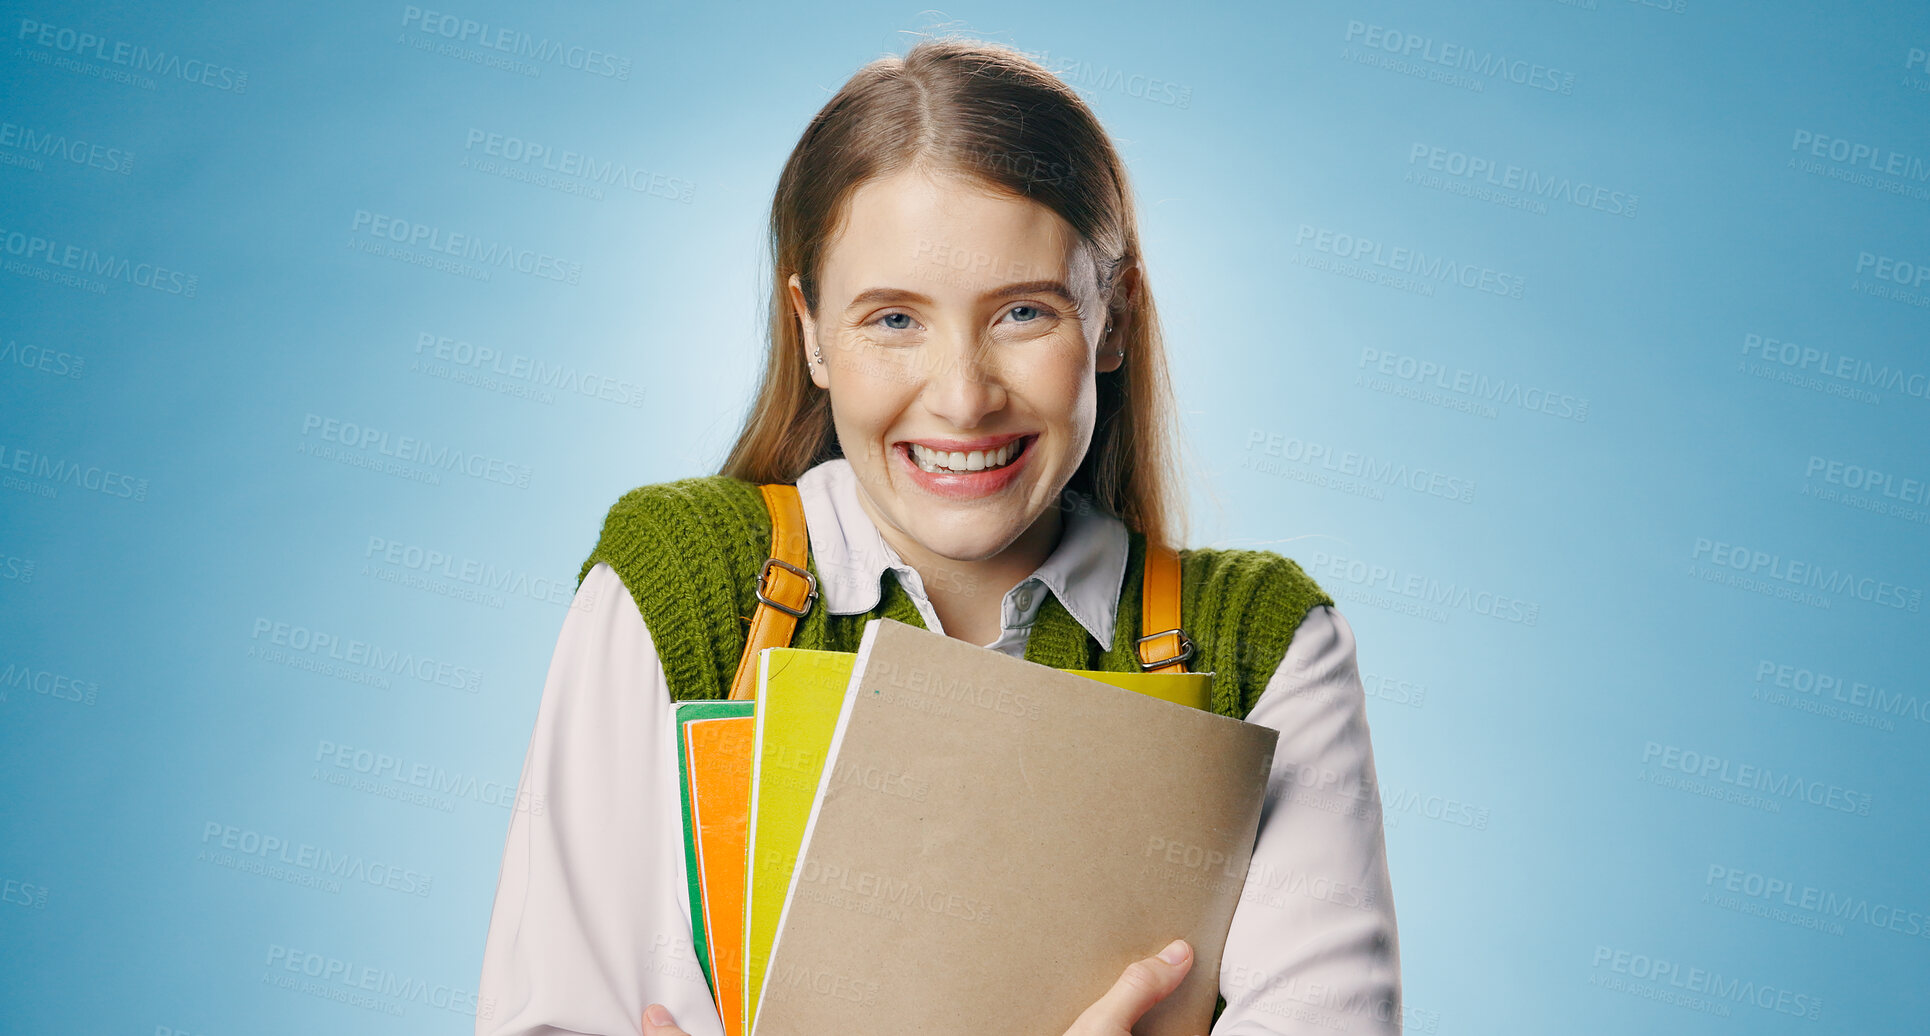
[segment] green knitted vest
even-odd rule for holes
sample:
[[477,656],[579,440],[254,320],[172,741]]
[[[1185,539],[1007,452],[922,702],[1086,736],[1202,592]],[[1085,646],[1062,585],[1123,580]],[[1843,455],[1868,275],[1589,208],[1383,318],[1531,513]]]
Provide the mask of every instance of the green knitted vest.
[[[579,571],[578,585],[598,561],[610,564],[635,599],[657,649],[673,700],[718,699],[727,696],[747,638],[758,569],[769,553],[772,525],[757,485],[722,476],[708,476],[641,487],[624,495],[608,512],[598,543]],[[1277,669],[1300,622],[1313,606],[1334,603],[1294,561],[1268,551],[1182,550],[1182,627],[1197,645],[1188,669],[1213,672],[1211,707],[1216,714],[1244,719]],[[1024,653],[1025,659],[1063,669],[1139,671],[1133,641],[1139,635],[1145,537],[1134,530],[1111,645],[1101,645],[1049,592],[1044,595]],[[792,647],[855,652],[867,620],[884,616],[926,629],[913,601],[889,571],[878,606],[867,614],[835,615],[817,605],[796,625]],[[1219,996],[1212,1018],[1215,1024],[1226,1006]]]
[[[656,646],[673,700],[725,698],[747,639],[757,572],[770,549],[771,523],[756,485],[720,475],[643,486],[624,495],[609,511],[598,543],[580,570],[578,583],[598,561],[610,564],[635,599]],[[1189,670],[1213,672],[1211,708],[1217,714],[1244,719],[1277,669],[1301,620],[1314,605],[1334,603],[1294,561],[1264,550],[1182,550],[1182,627],[1197,645]],[[1028,660],[1063,669],[1139,671],[1132,641],[1140,635],[1140,600],[1145,540],[1134,530],[1111,645],[1100,645],[1049,592],[1044,595],[1023,656]],[[887,571],[879,605],[867,614],[835,615],[817,605],[796,626],[792,647],[855,652],[868,619],[886,616],[924,629],[923,619],[897,579]]]

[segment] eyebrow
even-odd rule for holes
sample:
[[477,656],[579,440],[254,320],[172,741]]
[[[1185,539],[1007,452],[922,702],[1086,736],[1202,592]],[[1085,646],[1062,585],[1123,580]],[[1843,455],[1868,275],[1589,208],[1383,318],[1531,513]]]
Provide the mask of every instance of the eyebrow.
[[[1047,294],[1055,295],[1069,303],[1076,301],[1064,282],[1056,280],[1036,280],[1005,285],[986,292],[980,298],[997,299],[1024,295]],[[928,304],[933,300],[922,294],[902,288],[874,287],[861,292],[852,299],[847,309],[875,303],[910,302]]]

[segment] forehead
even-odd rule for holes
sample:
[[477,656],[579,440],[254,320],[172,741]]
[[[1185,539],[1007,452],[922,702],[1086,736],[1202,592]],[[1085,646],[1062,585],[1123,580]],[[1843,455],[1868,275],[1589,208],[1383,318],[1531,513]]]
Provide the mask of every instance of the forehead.
[[861,184],[850,196],[843,224],[827,249],[822,279],[827,289],[846,297],[876,286],[917,287],[936,295],[946,287],[977,291],[1016,281],[1059,278],[1079,292],[1096,291],[1096,271],[1087,250],[1070,224],[1049,208],[1031,200],[996,194],[974,180],[916,166]]

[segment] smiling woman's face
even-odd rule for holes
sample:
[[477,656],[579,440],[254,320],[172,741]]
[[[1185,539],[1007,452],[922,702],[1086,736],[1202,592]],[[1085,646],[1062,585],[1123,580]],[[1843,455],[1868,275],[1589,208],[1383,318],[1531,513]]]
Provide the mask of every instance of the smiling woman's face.
[[1058,497],[1088,451],[1096,415],[1095,373],[1117,369],[1121,360],[1099,342],[1107,317],[1092,258],[1068,223],[1039,203],[996,195],[968,180],[913,169],[862,184],[849,199],[846,222],[824,257],[816,317],[806,309],[796,275],[789,292],[805,331],[805,352],[820,348],[825,362],[810,367],[815,384],[829,391],[837,437],[858,478],[861,502],[894,549],[914,566],[935,556],[965,563],[995,559],[1021,538],[1039,560],[1056,537]]

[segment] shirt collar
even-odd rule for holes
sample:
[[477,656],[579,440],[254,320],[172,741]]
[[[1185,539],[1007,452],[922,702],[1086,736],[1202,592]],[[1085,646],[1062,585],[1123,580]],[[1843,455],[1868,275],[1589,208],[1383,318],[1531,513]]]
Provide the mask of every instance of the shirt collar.
[[[820,601],[835,614],[865,613],[879,606],[884,571],[892,571],[915,600],[928,600],[917,573],[891,549],[859,502],[856,475],[846,458],[835,458],[816,465],[799,476],[798,486],[819,581]],[[1034,580],[1049,589],[1064,607],[1101,645],[1111,645],[1131,540],[1122,520],[1091,507],[1067,508],[1061,538],[1051,555],[1007,596],[1008,600]]]

